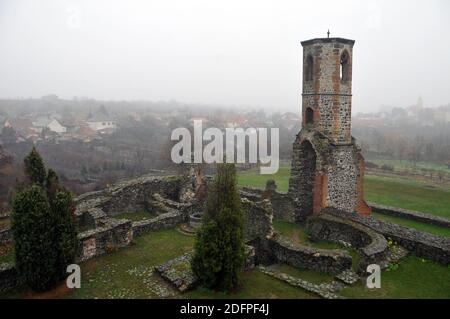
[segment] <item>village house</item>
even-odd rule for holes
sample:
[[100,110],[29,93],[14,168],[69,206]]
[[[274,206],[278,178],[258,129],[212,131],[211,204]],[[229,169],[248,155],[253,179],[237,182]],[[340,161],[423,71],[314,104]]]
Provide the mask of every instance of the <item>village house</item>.
[[61,124],[58,120],[50,117],[42,116],[43,117],[39,117],[34,121],[32,123],[34,128],[37,133],[41,133],[44,129],[47,129],[53,132],[60,134],[65,133],[67,132],[67,128]]
[[117,126],[115,121],[110,117],[106,115],[101,114],[97,114],[92,116],[86,121],[86,122],[91,129],[95,131],[104,131],[106,132],[111,131],[111,132],[115,130]]

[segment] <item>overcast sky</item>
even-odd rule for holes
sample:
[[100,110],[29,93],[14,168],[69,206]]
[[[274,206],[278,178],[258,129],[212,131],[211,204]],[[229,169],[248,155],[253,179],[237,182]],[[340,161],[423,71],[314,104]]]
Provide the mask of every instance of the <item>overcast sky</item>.
[[423,1],[357,1],[343,0],[338,1],[192,0],[126,1],[98,0],[76,1],[0,0],[0,98],[37,97],[50,93],[66,98],[77,96],[118,100],[124,99],[177,100],[181,102],[260,107],[284,110],[300,110],[301,101],[301,40],[325,36],[329,27],[332,37],[342,37],[356,40],[353,61],[353,112],[378,110],[381,105],[409,106],[422,96],[425,106],[435,106],[450,103],[450,0]]

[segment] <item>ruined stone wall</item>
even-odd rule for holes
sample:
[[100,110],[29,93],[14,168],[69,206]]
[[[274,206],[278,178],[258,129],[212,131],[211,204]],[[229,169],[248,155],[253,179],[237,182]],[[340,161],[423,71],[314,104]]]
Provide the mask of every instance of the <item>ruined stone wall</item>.
[[148,220],[139,221],[133,222],[132,226],[133,230],[133,236],[136,237],[146,233],[151,232],[157,231],[165,229],[172,228],[178,225],[187,221],[187,215],[181,212],[177,211],[173,211],[168,213],[167,213]]
[[[329,250],[319,249],[307,246],[299,245],[293,245],[288,241],[283,240],[283,238],[279,236],[274,236],[273,238],[266,240],[265,255],[270,255],[269,262],[282,262],[297,268],[322,272],[330,274],[337,274],[352,267],[352,258],[346,251],[340,250]],[[261,246],[259,246],[259,250],[256,254],[261,253]]]
[[426,213],[415,211],[410,210],[373,203],[369,203],[370,207],[377,212],[379,212],[388,215],[419,221],[424,223],[431,224],[443,227],[450,228],[450,220],[446,218],[429,214],[430,213]]
[[351,144],[350,146],[331,146],[331,150],[329,158],[329,165],[327,171],[328,181],[327,206],[335,207],[347,211],[352,211],[355,209],[357,202],[357,185],[358,165],[356,157],[356,153],[354,148]]
[[131,221],[127,220],[119,220],[109,219],[107,223],[103,226],[95,229],[80,233],[78,237],[79,244],[77,254],[77,260],[82,261],[111,252],[116,249],[129,245],[133,238],[133,234]]
[[403,247],[420,257],[426,258],[446,265],[450,265],[450,238],[442,236],[435,235],[399,225],[389,222],[378,220],[368,216],[362,216],[355,213],[351,213],[343,211],[338,211],[334,209],[327,209],[326,213],[344,218],[358,223],[371,229],[376,232],[381,234],[387,238],[389,238],[396,242]]
[[350,246],[357,249],[360,257],[358,267],[360,272],[365,273],[367,266],[373,264],[383,265],[387,259],[389,251],[386,239],[381,235],[370,229],[361,225],[336,216],[321,213],[317,216],[308,220],[308,232],[312,241],[318,241],[323,240]]
[[248,187],[244,187],[239,193],[241,198],[245,198],[251,201],[258,202],[264,198],[269,200],[272,206],[273,218],[277,219],[281,219],[290,221],[294,221],[294,217],[293,202],[291,196],[286,193],[275,191],[275,190],[268,193],[264,190],[255,188]]
[[272,207],[269,200],[264,200],[260,202],[253,202],[247,199],[243,198],[241,202],[244,218],[244,237],[246,242],[250,242],[256,239],[263,238],[267,238],[273,236],[273,227],[272,223],[273,217],[273,212]]
[[[294,220],[298,222],[304,222],[308,216],[319,213],[324,207],[332,207],[351,212],[355,210],[364,215],[370,214],[370,209],[365,203],[363,193],[362,177],[364,173],[364,164],[360,160],[360,151],[354,144],[348,145],[334,145],[322,134],[310,128],[303,128],[293,145],[293,156],[291,164],[291,175],[288,194],[292,198]],[[314,151],[315,157],[310,153]]]

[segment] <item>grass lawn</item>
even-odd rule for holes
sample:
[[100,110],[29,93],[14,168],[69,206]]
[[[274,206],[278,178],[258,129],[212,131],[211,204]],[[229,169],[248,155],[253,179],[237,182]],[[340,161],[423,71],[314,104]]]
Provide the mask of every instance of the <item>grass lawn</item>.
[[367,289],[364,282],[359,282],[352,286],[345,288],[339,293],[345,297],[362,299],[365,298],[393,298],[446,299],[450,299],[450,268],[437,263],[426,260],[426,261],[414,256],[408,256],[401,261],[397,270],[389,271],[383,271],[381,274],[381,288],[371,290]]
[[264,188],[266,184],[267,180],[271,179],[275,180],[278,188],[277,190],[282,192],[286,192],[288,190],[290,173],[290,166],[280,166],[280,167],[277,173],[272,175],[266,175],[260,174],[259,169],[253,169],[246,171],[239,171],[237,177],[238,185],[243,186],[249,186],[253,187]]
[[200,288],[186,293],[181,296],[183,298],[195,299],[200,298],[208,299],[213,298],[218,298],[222,299],[233,298],[239,299],[243,298],[272,299],[278,298],[291,299],[317,299],[318,297],[301,289],[293,287],[277,279],[264,274],[256,269],[253,269],[243,275],[243,280],[241,289],[233,293],[229,294],[221,292],[212,292],[212,291]]
[[440,171],[447,173],[450,173],[450,169],[447,165],[443,164],[439,164],[428,162],[417,162],[415,168],[412,162],[405,160],[384,159],[374,158],[366,158],[366,160],[375,164],[379,166],[386,165],[393,166],[394,170],[401,171],[410,171],[414,170],[418,171],[421,169]]
[[407,219],[395,216],[392,216],[376,212],[372,212],[373,217],[378,219],[395,223],[401,225],[417,229],[423,231],[431,233],[437,235],[450,237],[450,228],[441,227],[436,225],[428,224],[421,222]]
[[[450,189],[442,187],[430,186],[423,182],[400,178],[387,177],[383,177],[372,175],[366,175],[364,184],[365,190],[365,197],[367,201],[413,210],[421,211],[427,213],[450,218]],[[238,184],[241,186],[248,186],[264,188],[265,184],[268,179],[274,179],[278,186],[278,190],[284,192],[288,191],[288,185],[290,173],[290,169],[287,165],[279,168],[278,174],[270,175],[260,175],[258,170],[251,170],[238,173]]]
[[14,249],[12,244],[2,244],[4,245],[0,245],[0,264],[5,263],[10,263],[14,262]]
[[367,175],[365,179],[365,197],[367,201],[413,210],[429,213],[439,216],[450,218],[450,189],[442,188],[434,186],[430,186],[421,182],[396,178]]

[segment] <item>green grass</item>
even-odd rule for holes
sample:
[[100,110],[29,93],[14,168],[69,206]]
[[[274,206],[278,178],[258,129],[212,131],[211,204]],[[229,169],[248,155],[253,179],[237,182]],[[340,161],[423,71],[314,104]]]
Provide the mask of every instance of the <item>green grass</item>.
[[144,211],[142,211],[138,212],[124,213],[114,216],[115,219],[127,219],[133,221],[139,221],[149,219],[156,217],[156,215],[152,213]]
[[431,187],[421,182],[408,180],[397,178],[373,176],[368,174],[365,179],[365,197],[367,201],[397,207],[424,212],[439,216],[450,218],[450,188]]
[[404,160],[384,159],[370,158],[365,160],[375,164],[379,166],[386,165],[392,166],[396,171],[412,171],[414,170],[419,171],[422,169],[440,171],[447,173],[450,173],[450,168],[447,167],[447,165],[428,162],[417,162],[415,168],[412,162]]
[[243,171],[239,172],[237,179],[238,181],[238,185],[243,186],[249,186],[253,187],[264,188],[266,184],[267,180],[271,179],[275,180],[278,188],[277,190],[283,192],[287,192],[288,188],[290,173],[290,166],[280,166],[279,170],[276,174],[270,175],[266,175],[260,174],[259,169],[252,169],[247,171]]
[[182,298],[196,299],[198,298],[207,299],[214,298],[227,299],[229,298],[244,299],[254,298],[259,299],[274,299],[278,298],[291,299],[316,299],[316,296],[305,291],[291,286],[277,279],[264,274],[256,269],[253,269],[243,275],[242,287],[236,292],[228,294],[221,292],[216,292],[200,288],[186,293],[182,295]]
[[[381,204],[413,210],[421,211],[427,213],[450,218],[450,189],[444,187],[432,186],[428,185],[424,182],[401,178],[389,177],[384,177],[372,175],[366,175],[364,184],[365,190],[365,200]],[[290,169],[287,165],[279,168],[278,174],[270,175],[262,175],[255,169],[238,173],[238,185],[264,188],[268,179],[274,179],[278,186],[279,191],[286,192],[288,188]]]
[[309,270],[299,269],[285,264],[281,264],[273,267],[275,271],[279,272],[284,273],[293,277],[302,279],[312,283],[319,284],[333,281],[334,276],[327,274]]
[[417,229],[418,230],[431,233],[437,235],[450,237],[450,228],[441,227],[436,225],[428,224],[421,222],[394,216],[387,215],[382,213],[372,212],[372,217],[385,221],[387,221],[401,225]]
[[446,299],[450,299],[450,268],[434,262],[424,260],[414,256],[408,256],[401,261],[397,270],[389,271],[383,271],[381,275],[381,289],[367,289],[364,282],[358,282],[352,286],[345,288],[339,293],[345,297],[362,299],[365,298],[406,298],[429,299],[433,298]]
[[13,263],[14,261],[14,249],[12,245],[10,244],[5,244],[0,246],[0,264],[5,263]]
[[[156,298],[157,296],[152,289],[153,284],[158,278],[150,273],[153,267],[176,257],[192,249],[193,245],[193,237],[186,236],[173,229],[170,229],[135,238],[131,245],[110,254],[98,257],[87,261],[80,264],[81,268],[81,276],[82,280],[80,289],[76,289],[71,293],[58,297],[73,298]],[[30,293],[25,287],[21,287],[14,291],[4,295],[0,294],[0,298],[8,297],[19,298],[25,297]]]

